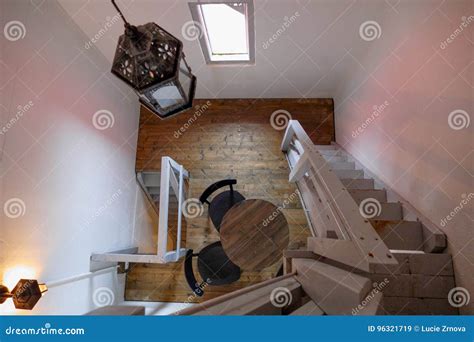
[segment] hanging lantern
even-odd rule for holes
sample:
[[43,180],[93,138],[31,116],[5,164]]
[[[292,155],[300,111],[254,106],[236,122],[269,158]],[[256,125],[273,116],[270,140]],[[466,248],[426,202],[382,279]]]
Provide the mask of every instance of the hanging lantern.
[[120,36],[116,50],[111,72],[132,87],[137,93],[141,103],[161,118],[165,118],[183,111],[191,107],[193,102],[196,84],[196,78],[192,73],[185,59],[182,42],[153,22],[144,25],[136,26],[131,25],[126,21],[114,0],[111,1],[125,22],[125,33]]

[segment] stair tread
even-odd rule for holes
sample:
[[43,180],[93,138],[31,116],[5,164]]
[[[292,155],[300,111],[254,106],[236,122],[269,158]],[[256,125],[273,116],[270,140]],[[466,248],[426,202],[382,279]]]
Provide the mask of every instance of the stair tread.
[[310,300],[308,302],[292,312],[290,315],[309,316],[315,316],[324,315],[323,311],[314,301]]
[[[197,313],[203,315],[240,315],[255,314],[268,312],[274,314],[277,312],[281,313],[282,307],[277,307],[272,304],[272,291],[278,288],[284,288],[292,293],[293,292],[301,289],[301,285],[297,280],[293,278],[286,278],[281,280],[264,286],[231,299],[222,302]],[[299,296],[288,296],[294,300],[299,299]]]

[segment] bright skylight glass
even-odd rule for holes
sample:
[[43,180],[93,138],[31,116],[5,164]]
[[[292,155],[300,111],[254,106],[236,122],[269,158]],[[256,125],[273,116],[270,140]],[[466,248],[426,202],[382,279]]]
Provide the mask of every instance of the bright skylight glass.
[[246,10],[246,3],[227,4],[217,3],[215,4],[200,4],[201,12],[209,44],[210,59],[214,61],[233,60],[249,60],[248,40]]

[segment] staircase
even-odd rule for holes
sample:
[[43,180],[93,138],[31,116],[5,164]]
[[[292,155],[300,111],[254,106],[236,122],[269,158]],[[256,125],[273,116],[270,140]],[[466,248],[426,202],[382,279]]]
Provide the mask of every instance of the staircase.
[[184,315],[251,315],[262,314],[285,315],[371,315],[380,314],[403,315],[449,315],[458,314],[458,309],[449,304],[448,293],[455,285],[451,254],[444,253],[446,246],[446,236],[431,223],[405,219],[408,209],[400,202],[387,200],[393,197],[392,191],[381,186],[379,181],[366,176],[366,172],[358,167],[358,162],[336,145],[314,145],[298,121],[290,120],[282,145],[291,170],[289,180],[297,185],[313,236],[308,238],[306,248],[284,251],[284,275],[244,289],[210,300],[177,313]]
[[346,188],[351,196],[357,204],[362,214],[364,210],[363,203],[374,203],[379,209],[368,220],[400,264],[394,267],[383,267],[370,277],[375,283],[388,279],[388,284],[382,291],[384,295],[383,306],[386,314],[457,314],[457,310],[448,303],[448,293],[455,285],[451,254],[443,253],[447,245],[445,233],[434,227],[426,225],[419,221],[404,220],[404,208],[400,202],[387,202],[387,190],[381,187],[376,189],[374,178],[365,178],[364,170],[356,168],[356,163],[350,155],[335,145],[314,146],[317,152],[321,154]]
[[157,242],[157,247],[156,254],[144,253],[138,253],[138,247],[132,247],[121,250],[103,253],[93,253],[91,256],[91,261],[104,263],[163,263],[176,262],[185,256],[186,250],[185,246],[186,240],[186,220],[182,219],[185,213],[187,200],[189,192],[189,172],[181,165],[169,157],[164,156],[162,158],[160,171],[146,171],[137,173],[137,179],[138,183],[150,202],[158,216],[157,233],[154,237]]

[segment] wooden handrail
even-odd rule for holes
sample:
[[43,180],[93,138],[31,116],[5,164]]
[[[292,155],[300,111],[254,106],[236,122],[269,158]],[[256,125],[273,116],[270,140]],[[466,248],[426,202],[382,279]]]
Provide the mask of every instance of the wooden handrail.
[[295,276],[297,272],[293,272],[285,275],[267,280],[235,291],[226,294],[219,297],[208,300],[202,303],[196,305],[176,312],[175,315],[191,315],[198,312],[219,304],[228,300],[234,299],[240,296],[258,289],[271,284],[275,283],[284,279],[290,278]]

